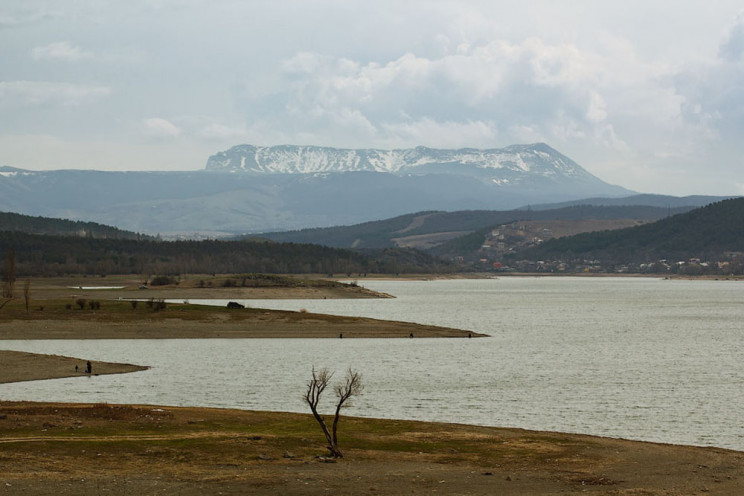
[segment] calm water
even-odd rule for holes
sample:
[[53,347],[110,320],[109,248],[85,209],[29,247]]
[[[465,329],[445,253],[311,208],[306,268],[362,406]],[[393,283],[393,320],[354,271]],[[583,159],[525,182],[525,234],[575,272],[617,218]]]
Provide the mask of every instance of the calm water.
[[364,286],[396,295],[396,300],[280,300],[244,301],[250,306],[375,317],[458,327],[492,335],[486,339],[308,340],[186,340],[4,341],[3,348],[153,365],[152,371],[115,376],[88,377],[0,385],[0,398],[11,399],[124,402],[292,411],[306,411],[300,397],[312,367],[332,366],[340,376],[349,365],[362,372],[366,390],[347,413],[361,416],[431,420],[563,431],[675,443],[722,446],[744,451],[744,428],[740,420],[744,405],[744,351],[741,342],[744,331],[744,283],[720,281],[674,281],[628,278],[504,278],[496,280],[409,282],[362,282]]

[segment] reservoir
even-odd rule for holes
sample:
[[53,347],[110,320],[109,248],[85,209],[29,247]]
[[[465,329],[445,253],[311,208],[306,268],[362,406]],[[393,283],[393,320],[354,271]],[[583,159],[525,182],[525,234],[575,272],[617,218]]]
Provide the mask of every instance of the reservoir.
[[[333,368],[339,380],[348,366],[362,372],[365,391],[345,413],[358,416],[427,420],[581,433],[670,443],[726,447],[744,451],[744,428],[740,421],[744,405],[744,282],[667,280],[652,278],[506,277],[498,279],[419,281],[359,281],[364,287],[392,294],[396,299],[342,300],[237,300],[249,306],[390,319],[455,327],[489,334],[488,339],[319,339],[3,341],[2,348],[74,356],[84,359],[126,362],[153,366],[149,371],[123,375],[74,378],[0,385],[0,397],[7,400],[132,403],[307,412],[301,398],[312,368]],[[331,394],[324,407],[331,412]]]

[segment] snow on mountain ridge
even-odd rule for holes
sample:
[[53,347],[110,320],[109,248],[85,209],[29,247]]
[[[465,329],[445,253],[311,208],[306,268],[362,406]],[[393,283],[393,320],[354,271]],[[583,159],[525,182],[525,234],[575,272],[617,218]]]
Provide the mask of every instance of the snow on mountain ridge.
[[211,156],[206,165],[206,170],[270,174],[310,174],[334,172],[369,171],[399,174],[415,174],[423,171],[429,173],[440,171],[475,169],[492,172],[499,176],[529,175],[586,177],[591,175],[577,164],[544,143],[527,145],[512,145],[502,149],[435,149],[420,146],[412,149],[383,150],[379,149],[341,149],[328,147],[284,145],[268,147],[249,145],[239,145]]

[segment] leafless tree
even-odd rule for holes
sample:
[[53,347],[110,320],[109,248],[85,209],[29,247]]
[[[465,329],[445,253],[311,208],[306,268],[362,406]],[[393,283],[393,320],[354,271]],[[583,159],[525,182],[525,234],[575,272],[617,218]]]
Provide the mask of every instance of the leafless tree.
[[31,283],[29,279],[26,279],[24,283],[23,293],[24,295],[24,299],[26,311],[27,312],[29,311],[30,299],[30,287]]
[[12,248],[7,251],[3,269],[2,288],[3,297],[8,298],[13,298],[15,279],[16,281],[15,271],[16,263],[14,250]]
[[326,438],[331,456],[335,458],[344,457],[338,446],[337,430],[341,408],[349,406],[348,401],[351,397],[361,394],[363,388],[360,373],[349,369],[343,382],[336,385],[334,389],[337,399],[334,418],[331,431],[330,432],[324,418],[318,412],[318,407],[322,394],[327,388],[333,375],[326,367],[317,371],[313,367],[312,378],[308,383],[304,399],[309,406],[315,419],[320,426]]
[[352,397],[361,394],[363,387],[360,373],[349,368],[346,375],[344,382],[336,385],[334,389],[337,398],[337,402],[332,430],[333,445],[338,447],[337,430],[341,409],[345,406],[350,406],[346,402]]

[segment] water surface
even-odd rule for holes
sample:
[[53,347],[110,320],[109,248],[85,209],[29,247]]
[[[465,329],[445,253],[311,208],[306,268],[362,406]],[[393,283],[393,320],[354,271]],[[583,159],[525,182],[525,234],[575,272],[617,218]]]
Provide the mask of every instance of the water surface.
[[374,317],[458,327],[492,335],[482,339],[342,339],[4,341],[4,348],[152,365],[152,370],[133,374],[0,385],[0,396],[6,399],[143,403],[292,411],[307,411],[300,398],[312,367],[331,366],[340,376],[350,365],[364,374],[365,392],[347,413],[362,416],[431,420],[582,433],[683,444],[711,445],[744,450],[744,428],[739,424],[744,403],[744,354],[741,343],[744,314],[744,283],[720,281],[672,281],[631,278],[504,278],[496,280],[363,282],[368,288],[395,294],[396,300],[241,300],[249,306]]

